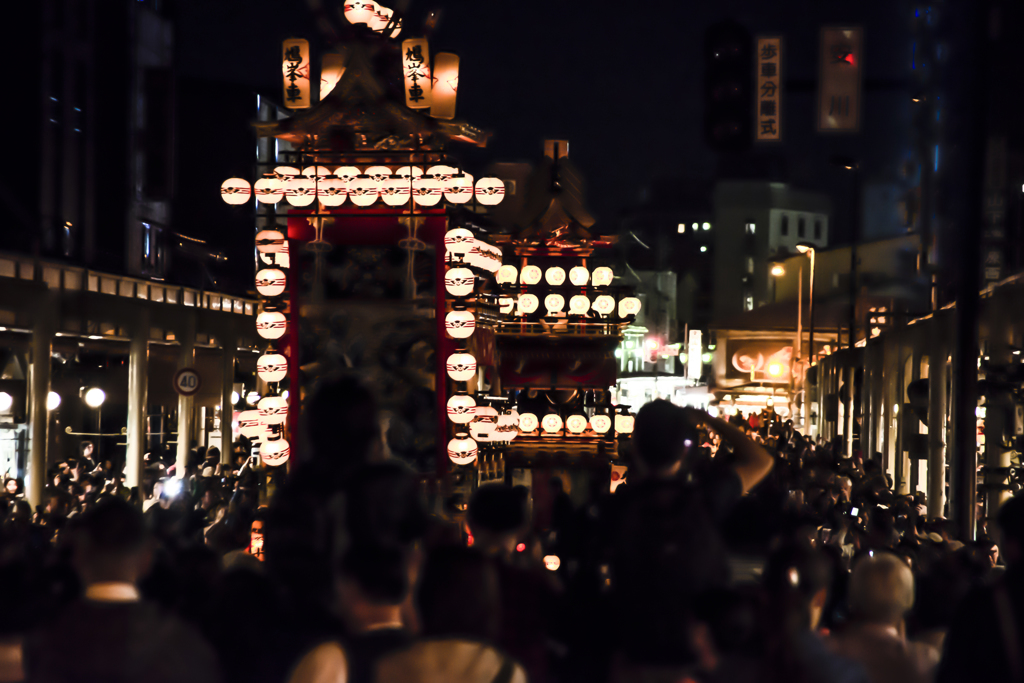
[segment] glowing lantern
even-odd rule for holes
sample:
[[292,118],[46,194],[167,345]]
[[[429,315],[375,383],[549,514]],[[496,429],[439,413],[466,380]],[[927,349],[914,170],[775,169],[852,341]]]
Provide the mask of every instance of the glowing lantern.
[[257,317],[256,324],[257,332],[262,338],[269,339],[277,339],[283,336],[287,330],[288,323],[284,314],[276,311],[267,311],[260,313]]
[[566,274],[564,269],[556,266],[547,269],[545,273],[545,281],[552,286],[560,286],[565,283]]
[[498,284],[506,285],[515,283],[518,276],[518,272],[515,266],[508,264],[504,264],[498,270],[496,276],[496,280]]
[[350,166],[343,166],[335,169],[335,176],[336,176],[347,183],[350,182],[359,176],[362,173],[358,167]]
[[519,420],[519,429],[521,433],[526,434],[532,433],[537,429],[539,424],[536,415],[529,413],[521,413]]
[[379,195],[379,188],[377,183],[371,178],[358,177],[348,182],[349,199],[355,205],[364,207],[372,205],[377,199]]
[[612,419],[606,415],[599,414],[591,417],[590,422],[591,426],[596,433],[600,434],[604,434],[608,432],[612,425]]
[[319,178],[317,182],[317,198],[324,206],[333,207],[342,205],[347,197],[348,193],[347,183],[339,178],[333,177]]
[[275,205],[283,198],[279,180],[276,174],[268,173],[254,183],[254,193],[258,202],[262,204]]
[[405,178],[406,178],[408,183],[411,179],[411,178],[423,176],[423,171],[420,167],[405,166],[395,169],[394,175]]
[[475,427],[480,434],[489,435],[494,431],[497,425],[499,414],[495,408],[488,406],[478,406],[476,410],[476,418],[472,424],[471,429]]
[[469,424],[470,435],[476,442],[489,442],[497,440],[494,437],[495,424],[480,422],[478,419]]
[[367,168],[364,174],[370,178],[379,186],[392,175],[390,168],[383,166],[372,166]]
[[557,571],[560,566],[560,558],[555,555],[548,555],[543,557],[543,561],[545,568],[550,571]]
[[564,309],[565,303],[564,296],[557,294],[550,294],[545,297],[545,307],[549,315],[553,315],[559,313]]
[[274,168],[274,172],[280,179],[284,179],[290,176],[296,176],[300,174],[300,172],[298,168],[287,166],[279,166]]
[[283,53],[282,64],[284,91],[284,105],[293,109],[307,108],[311,106],[310,87],[310,53],[308,40],[303,39],[288,39],[283,42]]
[[574,295],[569,302],[569,313],[572,315],[584,315],[589,311],[591,303],[588,297],[581,295]]
[[569,272],[569,279],[571,284],[575,286],[585,286],[589,280],[590,274],[586,268],[582,266],[574,266]]
[[518,433],[519,415],[514,409],[503,413],[499,415],[495,432],[495,440],[503,442],[512,442]]
[[422,176],[413,178],[412,185],[412,195],[415,202],[420,205],[425,206],[432,206],[439,203],[443,195],[443,188],[441,183],[432,177]]
[[549,434],[555,433],[563,429],[563,422],[560,416],[556,414],[549,414],[544,416],[541,422],[541,426],[544,431]]
[[498,298],[499,311],[503,314],[511,314],[515,304],[515,300],[510,296],[502,296]]
[[485,177],[477,181],[475,188],[475,194],[477,202],[482,205],[497,205],[504,199],[505,191],[504,183],[501,179],[490,177]]
[[475,238],[470,230],[463,228],[456,228],[447,232],[445,236],[445,247],[448,253],[459,255],[465,255],[472,249],[473,243]]
[[475,376],[477,365],[475,357],[468,353],[462,353],[458,352],[450,355],[446,362],[447,375],[454,381],[468,381]]
[[257,373],[260,378],[267,382],[273,383],[282,381],[287,375],[288,365],[286,357],[284,355],[273,353],[266,353],[257,360]]
[[542,275],[541,269],[535,265],[524,266],[520,274],[520,283],[526,285],[535,285],[540,282]]
[[372,31],[379,33],[385,29],[393,15],[393,10],[380,5],[376,5],[374,16],[368,23]]
[[641,302],[639,298],[633,297],[625,297],[619,303],[618,308],[619,316],[622,317],[634,316],[641,310]]
[[290,453],[290,448],[288,442],[282,438],[279,438],[262,442],[260,449],[260,457],[263,463],[267,466],[274,467],[282,465],[289,459]]
[[330,94],[344,75],[345,67],[344,55],[334,52],[330,52],[323,55],[322,60],[319,99],[323,100]]
[[461,174],[453,175],[448,186],[445,190],[445,199],[454,204],[462,204],[468,202],[474,195],[474,179],[472,175],[464,171]]
[[380,186],[380,195],[385,204],[389,206],[400,206],[407,203],[410,195],[410,182],[408,178],[399,176],[386,179]]
[[441,183],[442,193],[448,193],[453,185],[453,176],[458,173],[458,170],[450,166],[444,165],[439,165],[427,168],[427,175],[431,176],[436,180]]
[[240,413],[238,422],[239,424],[239,431],[242,436],[252,439],[262,436],[265,431],[265,426],[261,425],[259,419],[259,410],[248,410]]
[[270,425],[279,425],[284,423],[287,419],[288,403],[285,399],[278,396],[267,396],[259,400],[258,406],[261,424]]
[[316,180],[305,176],[301,177],[291,176],[286,182],[286,186],[285,197],[288,203],[296,207],[303,207],[308,206],[314,202],[317,196]]
[[301,175],[312,178],[325,177],[331,175],[331,171],[327,168],[322,166],[310,166],[302,169]]
[[518,315],[528,315],[534,313],[537,309],[539,305],[539,300],[537,296],[532,294],[521,294],[518,298]]
[[592,286],[599,287],[608,286],[612,283],[614,275],[612,269],[608,267],[603,266],[595,269],[592,274]]
[[221,195],[224,202],[230,205],[241,205],[247,202],[251,194],[250,184],[246,180],[239,178],[229,178],[222,183],[221,188]]
[[447,415],[452,422],[458,424],[468,424],[474,420],[475,416],[476,404],[473,398],[465,394],[455,394],[447,401]]
[[586,416],[575,414],[568,417],[565,423],[566,427],[571,434],[582,434],[586,429],[588,422]]
[[406,106],[412,109],[430,109],[432,102],[432,82],[429,61],[429,50],[428,41],[424,38],[403,40],[402,47],[403,70],[406,100]]
[[448,454],[451,461],[457,465],[467,465],[472,463],[477,457],[478,449],[476,441],[463,434],[449,441],[448,446]]
[[48,411],[52,411],[57,410],[61,403],[61,399],[60,395],[56,392],[50,391],[47,395],[46,407]]
[[593,303],[593,309],[602,316],[610,315],[615,309],[615,301],[613,297],[606,295],[601,295],[596,298]]
[[455,117],[457,95],[459,76],[459,57],[451,53],[440,52],[436,55],[434,60],[433,89],[430,115],[435,118],[449,120]]
[[285,237],[280,231],[274,230],[260,230],[256,236],[256,244],[258,252],[263,253],[277,253],[282,251],[285,246]]
[[368,24],[376,19],[376,5],[373,1],[357,0],[346,0],[344,7],[344,18],[354,25],[359,24]]
[[475,277],[472,271],[466,268],[450,268],[445,275],[445,287],[447,292],[451,295],[457,297],[465,297],[472,294],[475,282]]
[[276,297],[283,293],[286,287],[286,277],[284,272],[278,269],[269,268],[260,270],[257,274],[256,279],[256,288],[260,295],[267,297]]
[[283,268],[290,268],[290,251],[288,243],[286,239],[280,250],[274,254],[274,263]]
[[445,319],[445,327],[447,332],[452,338],[461,339],[468,338],[474,333],[476,325],[475,317],[471,311],[460,311],[456,310],[448,313]]
[[465,258],[466,264],[476,268],[484,269],[488,259],[485,258],[483,249],[484,249],[483,243],[478,240],[474,239],[471,247]]
[[630,434],[633,432],[635,419],[634,416],[627,414],[620,414],[615,416],[615,429],[618,434]]

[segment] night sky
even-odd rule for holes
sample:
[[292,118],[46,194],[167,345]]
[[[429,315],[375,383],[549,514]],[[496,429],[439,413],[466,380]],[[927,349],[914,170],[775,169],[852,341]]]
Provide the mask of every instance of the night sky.
[[[721,159],[703,143],[703,32],[712,22],[731,17],[745,24],[753,34],[783,34],[786,40],[784,69],[789,87],[784,99],[784,145],[753,151],[763,177],[830,193],[836,203],[833,235],[841,241],[847,229],[850,180],[828,163],[835,153],[859,157],[867,182],[896,182],[910,148],[910,79],[912,6],[903,0],[864,0],[855,3],[832,0],[651,0],[643,3],[572,0],[525,1],[413,0],[404,38],[418,34],[418,16],[433,8],[442,8],[442,22],[432,38],[431,51],[455,51],[461,58],[458,118],[494,132],[490,146],[481,152],[455,150],[472,167],[490,160],[513,161],[538,157],[544,137],[570,139],[570,155],[588,179],[589,203],[603,225],[613,225],[618,214],[644,201],[644,189],[655,179],[708,179],[716,176]],[[178,0],[178,64],[183,76],[229,81],[273,93],[280,89],[279,44],[285,37],[318,35],[305,2],[266,0]],[[819,26],[852,22],[864,26],[866,83],[862,133],[828,138],[814,131]]]

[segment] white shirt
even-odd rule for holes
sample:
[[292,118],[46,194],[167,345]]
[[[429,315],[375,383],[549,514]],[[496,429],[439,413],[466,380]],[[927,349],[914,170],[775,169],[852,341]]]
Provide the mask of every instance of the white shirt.
[[132,584],[124,582],[105,582],[88,585],[85,591],[85,598],[92,601],[113,603],[116,602],[136,602],[140,601],[140,595],[136,587]]

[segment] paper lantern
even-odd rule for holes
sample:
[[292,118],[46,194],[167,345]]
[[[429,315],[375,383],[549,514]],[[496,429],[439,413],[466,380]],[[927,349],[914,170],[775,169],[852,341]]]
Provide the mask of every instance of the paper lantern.
[[450,120],[455,117],[457,93],[459,78],[459,57],[453,53],[439,52],[434,59],[432,103],[430,114],[433,118]]
[[591,426],[596,433],[600,434],[604,434],[608,432],[612,425],[612,420],[609,416],[601,414],[591,416],[590,421]]
[[466,268],[456,267],[448,270],[445,275],[445,286],[446,290],[451,296],[458,297],[464,297],[472,295],[475,283],[475,276],[472,271]]
[[273,170],[279,179],[284,179],[290,176],[296,176],[300,175],[300,170],[297,168],[289,166],[278,166]]
[[447,359],[446,364],[447,374],[452,380],[461,382],[468,381],[475,376],[477,365],[475,357],[468,353],[457,352],[450,355]]
[[392,175],[390,168],[380,165],[368,167],[363,174],[371,179],[379,186]]
[[515,266],[508,264],[504,264],[498,270],[496,276],[497,284],[506,285],[514,284],[518,276],[518,271]]
[[288,241],[286,239],[281,249],[277,252],[273,254],[274,263],[282,268],[287,269],[290,267],[290,249]]
[[552,434],[560,431],[563,427],[563,422],[560,416],[556,414],[549,414],[544,416],[541,422],[541,426],[545,433]]
[[627,414],[625,415],[619,414],[615,416],[615,429],[618,434],[632,434],[635,420],[634,416]]
[[330,176],[331,172],[329,169],[323,166],[310,166],[302,169],[301,174],[306,177],[315,178]]
[[528,294],[521,294],[518,298],[518,315],[528,315],[534,313],[537,309],[539,305],[539,300],[537,296],[532,294],[526,293]]
[[278,269],[269,268],[260,270],[257,274],[256,279],[256,288],[260,295],[267,297],[274,297],[278,296],[284,292],[286,287],[286,276],[284,272]]
[[372,31],[379,33],[385,29],[393,15],[393,10],[380,5],[376,5],[374,16],[368,23]]
[[265,426],[260,424],[258,410],[249,410],[240,412],[238,421],[240,434],[245,437],[251,439],[261,437],[265,432]]
[[498,300],[499,310],[501,314],[511,314],[515,305],[515,299],[510,296],[500,296]]
[[521,433],[526,434],[532,433],[538,428],[539,424],[538,419],[535,414],[529,413],[521,413],[519,420],[519,429]]
[[478,240],[474,238],[470,250],[465,256],[465,261],[467,265],[483,270],[487,260],[484,257],[482,243]]
[[288,408],[288,401],[279,396],[266,396],[259,400],[258,406],[261,423],[267,425],[277,425],[284,424],[287,418]]
[[422,176],[420,177],[414,177],[412,183],[412,195],[416,204],[423,206],[433,206],[439,203],[443,195],[443,188],[441,183],[432,177]]
[[542,275],[542,271],[538,266],[532,265],[525,265],[520,273],[520,282],[524,285],[535,285],[540,282]]
[[372,205],[377,199],[379,195],[379,186],[372,178],[366,177],[358,177],[348,182],[348,196],[350,201],[354,204],[358,206],[364,207]]
[[499,415],[494,435],[495,440],[506,443],[514,440],[518,433],[519,414],[514,410],[504,412]]
[[406,177],[392,176],[384,181],[380,186],[379,191],[382,200],[389,206],[401,206],[408,203],[410,195],[410,179]]
[[474,195],[475,191],[474,176],[464,171],[461,174],[453,175],[447,188],[444,193],[445,199],[449,202],[455,204],[462,204],[467,203]]
[[282,251],[286,245],[284,234],[277,230],[261,230],[256,235],[256,243],[257,251],[262,254],[274,254]]
[[319,99],[322,101],[330,94],[344,75],[345,69],[345,65],[344,56],[337,52],[328,52],[322,56]]
[[264,465],[271,467],[276,467],[286,463],[290,456],[290,447],[287,441],[281,438],[269,440],[263,442],[260,447],[260,457]]
[[361,170],[357,167],[351,166],[343,166],[335,169],[335,176],[347,183],[357,178],[361,174]]
[[317,198],[325,207],[334,207],[342,205],[346,200],[348,193],[348,188],[347,183],[339,178],[333,177],[317,178]]
[[446,251],[452,254],[459,255],[465,255],[472,249],[473,243],[475,238],[470,230],[463,228],[455,228],[447,232],[444,240]]
[[425,175],[421,167],[404,166],[396,169],[393,175],[409,179],[410,183],[412,178],[419,177]]
[[412,109],[430,109],[432,102],[432,82],[430,66],[428,41],[424,38],[403,40],[401,53],[403,61],[403,68],[406,106]]
[[257,331],[260,336],[265,339],[277,339],[283,336],[287,330],[288,323],[284,314],[276,311],[266,311],[261,313],[257,316],[256,325]]
[[569,302],[569,314],[574,315],[586,315],[590,308],[591,304],[589,298],[583,295],[574,295]]
[[588,422],[586,416],[575,414],[568,417],[565,422],[565,425],[569,432],[573,434],[582,434],[586,429]]
[[636,315],[641,310],[641,302],[639,298],[635,297],[627,297],[620,300],[618,307],[619,316],[623,318]]
[[545,297],[544,303],[548,314],[552,315],[563,312],[565,301],[563,296],[559,294],[550,294]]
[[297,207],[303,207],[308,206],[316,200],[317,194],[317,185],[315,180],[311,178],[303,176],[291,176],[285,181],[285,198],[290,205]]
[[475,196],[478,203],[482,205],[497,205],[504,199],[505,191],[504,182],[500,179],[492,177],[484,177],[477,181],[475,188]]
[[257,363],[257,373],[260,378],[267,382],[274,383],[282,381],[287,376],[288,366],[287,359],[283,354],[267,353],[258,358]]
[[441,183],[442,193],[446,193],[450,191],[453,183],[452,179],[459,171],[453,167],[445,165],[437,165],[427,169],[426,174],[431,176],[436,180]]
[[593,303],[593,309],[602,316],[610,315],[615,309],[615,301],[613,297],[606,295],[601,295],[596,298]]
[[359,24],[368,24],[372,21],[376,21],[376,3],[366,0],[346,0],[344,7],[344,16],[347,21],[354,25]]
[[476,410],[476,417],[472,424],[476,427],[478,432],[482,434],[489,434],[494,431],[497,425],[499,414],[497,410],[490,406],[478,406]]
[[612,269],[608,267],[603,266],[595,269],[592,274],[592,286],[599,287],[608,286],[612,283],[614,275]]
[[565,283],[566,274],[564,269],[558,266],[549,268],[545,272],[545,281],[552,286],[560,286]]
[[502,252],[500,248],[486,243],[481,243],[481,253],[483,258],[482,265],[484,269],[491,273],[496,273],[502,264]]
[[[478,420],[475,420],[469,424],[470,435],[476,442],[490,442],[495,440],[495,424],[483,423]],[[481,409],[478,406],[478,411]]]
[[465,394],[454,394],[447,402],[447,414],[450,420],[456,424],[468,424],[475,419],[476,403],[472,397]]
[[589,280],[590,274],[586,268],[582,266],[576,266],[569,270],[569,280],[572,285],[577,286],[585,286]]
[[310,83],[310,53],[308,40],[303,39],[288,39],[283,42],[282,68],[285,106],[294,109],[307,108],[311,106]]
[[448,454],[451,461],[457,465],[467,465],[472,463],[477,458],[478,448],[477,443],[466,435],[462,434],[449,441],[448,446]]
[[456,339],[462,339],[470,337],[475,332],[476,322],[475,317],[473,313],[469,311],[460,311],[456,310],[448,313],[445,319],[445,327],[449,336]]
[[283,198],[279,179],[277,175],[272,173],[267,173],[260,179],[255,182],[253,190],[257,200],[260,204],[275,205]]
[[247,202],[251,194],[250,184],[246,180],[239,178],[229,178],[222,183],[221,188],[221,195],[224,202],[230,205],[241,205]]

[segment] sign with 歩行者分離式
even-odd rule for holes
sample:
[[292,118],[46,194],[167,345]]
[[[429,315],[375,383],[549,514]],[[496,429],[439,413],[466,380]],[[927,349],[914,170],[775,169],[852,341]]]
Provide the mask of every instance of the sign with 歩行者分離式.
[[781,141],[782,49],[782,37],[759,37],[756,46],[756,80],[757,88],[755,100],[755,138],[758,142]]

